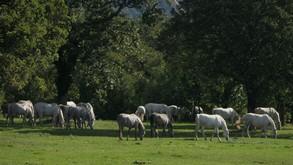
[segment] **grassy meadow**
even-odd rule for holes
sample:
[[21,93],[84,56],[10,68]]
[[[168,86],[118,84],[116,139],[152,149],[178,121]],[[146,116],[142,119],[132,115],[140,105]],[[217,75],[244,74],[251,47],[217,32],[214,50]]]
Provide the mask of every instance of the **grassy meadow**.
[[[127,128],[124,132],[124,141],[118,141],[118,126],[116,121],[104,121],[100,120],[96,121],[94,130],[74,130],[76,129],[67,130],[63,128],[51,128],[48,121],[45,127],[36,126],[32,127],[28,126],[22,126],[19,119],[15,120],[16,124],[12,127],[5,126],[5,121],[2,116],[0,119],[0,164],[12,165],[23,164],[29,165],[50,164],[122,164],[142,164],[175,165],[182,164],[186,165],[191,164],[271,164],[275,165],[280,164],[293,165],[293,125],[288,125],[278,132],[278,139],[264,138],[258,138],[258,134],[254,132],[251,134],[252,138],[242,137],[240,131],[233,129],[230,125],[230,140],[226,141],[223,137],[221,143],[215,137],[213,141],[209,140],[205,141],[199,132],[199,141],[194,140],[194,123],[190,122],[174,122],[175,138],[150,138],[149,124],[145,121],[146,131],[146,136],[143,141],[134,141],[134,131],[131,132],[130,138],[127,142],[125,136],[126,136]],[[212,130],[206,130],[207,135],[211,136]]]

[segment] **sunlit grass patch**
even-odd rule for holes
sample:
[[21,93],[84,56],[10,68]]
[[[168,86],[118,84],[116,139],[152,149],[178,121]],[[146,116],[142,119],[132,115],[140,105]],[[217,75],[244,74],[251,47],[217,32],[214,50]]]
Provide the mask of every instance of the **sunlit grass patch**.
[[[118,141],[118,125],[116,121],[110,121],[96,120],[94,130],[86,129],[74,129],[68,130],[64,128],[51,128],[49,124],[43,127],[37,126],[32,127],[26,126],[7,127],[3,125],[4,120],[0,117],[0,140],[0,164],[160,164],[164,165],[181,164],[293,164],[292,152],[293,146],[292,139],[293,127],[288,125],[278,132],[278,139],[266,138],[258,138],[257,132],[252,132],[252,138],[242,137],[242,130],[237,130],[230,127],[230,140],[227,141],[222,138],[222,131],[219,132],[223,142],[219,142],[215,137],[213,141],[205,140],[199,132],[199,140],[194,140],[194,130],[195,124],[192,122],[174,122],[175,138],[150,138],[149,124],[145,121],[146,129],[146,136],[143,141],[138,140],[134,140],[134,130],[132,130],[128,140]],[[212,129],[206,129],[206,133],[209,139],[213,131]],[[125,128],[124,138],[127,131]]]

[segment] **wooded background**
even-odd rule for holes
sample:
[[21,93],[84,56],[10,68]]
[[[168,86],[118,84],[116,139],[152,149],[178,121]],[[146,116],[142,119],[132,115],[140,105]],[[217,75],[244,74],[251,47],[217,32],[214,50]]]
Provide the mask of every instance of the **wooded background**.
[[41,101],[64,103],[68,100],[90,102],[93,106],[98,119],[114,119],[120,112],[134,112],[139,105],[143,105],[149,102],[172,104],[190,109],[195,105],[201,105],[208,114],[214,106],[232,107],[239,113],[253,112],[254,108],[260,106],[276,108],[280,114],[282,122],[290,121],[293,109],[293,85],[293,59],[292,55],[293,35],[293,0],[248,0],[244,1],[218,0],[188,0],[180,1],[181,7],[177,13],[172,6],[173,0],[70,0],[0,0],[0,103],[4,110],[7,103],[23,99],[29,99],[34,103]]

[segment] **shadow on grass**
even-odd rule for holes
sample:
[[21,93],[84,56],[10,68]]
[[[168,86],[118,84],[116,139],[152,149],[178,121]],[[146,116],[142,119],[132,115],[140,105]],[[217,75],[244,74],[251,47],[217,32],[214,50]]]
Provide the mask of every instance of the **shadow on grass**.
[[286,133],[288,134],[284,134],[278,135],[278,137],[276,138],[281,139],[288,139],[293,140],[293,133]]
[[[286,133],[279,131],[278,131],[277,135],[277,139],[282,139],[293,140],[293,133],[288,133],[288,130],[290,130],[289,128],[286,132]],[[259,138],[259,136],[260,130],[256,130],[258,131],[250,131],[250,134],[251,138]],[[270,129],[266,134],[268,139],[272,139],[273,137],[272,138],[272,133]],[[240,135],[237,137],[242,137],[242,130],[239,131],[241,132],[237,135]],[[246,131],[245,130],[244,135],[247,139],[248,138],[247,135]],[[260,138],[265,138],[264,135],[265,134],[261,134]]]
[[[94,130],[86,129],[71,129],[69,130],[60,128],[56,128],[48,129],[49,128],[41,129],[36,129],[38,128],[21,130],[21,129],[17,127],[18,128],[17,132],[19,133],[28,134],[33,133],[48,134],[56,136],[89,136],[110,137],[118,137],[118,130],[104,129],[92,129]],[[187,139],[194,138],[194,131],[184,132],[183,133],[181,129],[176,129],[174,133],[174,137],[177,138],[183,138]],[[242,130],[232,130],[234,131],[230,131],[230,138],[235,138],[242,137]],[[287,133],[285,134],[280,134],[277,139],[285,139],[292,140],[293,138],[293,133]],[[209,138],[210,138],[213,132],[213,130],[208,129],[204,131],[208,139]],[[251,132],[250,134],[252,138],[258,138],[258,132]],[[150,138],[151,134],[149,129],[147,129],[146,132],[145,138]],[[126,136],[128,129],[124,129],[123,136]],[[159,137],[161,137],[162,133],[162,129],[158,129],[159,133]],[[198,133],[199,138],[203,138],[200,130]],[[132,129],[130,135],[131,136],[135,135],[134,134],[134,129]],[[221,130],[220,133],[220,137],[223,138],[223,135]],[[271,138],[271,134],[267,133],[268,138]],[[167,133],[167,138],[171,138],[168,135]],[[263,135],[260,137],[263,138]],[[1,129],[1,131],[3,130],[5,129]],[[247,137],[246,135],[245,133],[245,137]]]
[[48,134],[52,135],[61,136],[96,136],[113,137],[118,137],[118,130],[104,130],[92,129],[94,130],[86,129],[68,129],[70,130],[59,128],[61,129],[56,128],[48,130],[49,129],[40,129],[24,130],[20,130],[16,132],[26,134],[35,133]]
[[[52,129],[34,129],[18,130],[17,132],[19,133],[28,134],[32,133],[47,134],[55,136],[87,136],[108,137],[117,137],[118,139],[118,130],[102,129],[103,130],[95,129],[92,130],[88,129],[82,129],[84,130],[78,129],[70,129],[72,130],[54,128]],[[194,131],[188,132],[180,132],[180,130],[175,131],[174,139],[175,138],[183,138],[187,140],[194,140]],[[230,131],[230,138],[237,138],[242,137],[242,130],[237,130],[233,131]],[[284,134],[278,135],[278,139],[282,139],[293,140],[293,133],[286,133],[288,134]],[[208,139],[210,138],[213,132],[213,130],[205,130],[205,133]],[[250,134],[252,138],[258,138],[258,132],[251,132]],[[151,130],[146,130],[146,133],[145,138],[151,138],[150,131]],[[130,135],[130,137],[134,137],[134,131],[132,128]],[[123,136],[127,136],[127,130],[129,129],[124,129]],[[200,139],[203,139],[201,132],[199,130],[198,135]],[[159,130],[159,136],[160,138],[162,134],[162,130]],[[272,137],[270,133],[267,133],[268,139]],[[220,136],[222,139],[224,138],[222,133],[220,130]],[[168,135],[167,133],[167,138],[171,138]],[[262,135],[261,138],[265,138]],[[244,137],[248,138],[246,135]]]
[[[88,129],[68,129],[56,127],[54,128],[48,127],[51,121],[49,120],[44,121],[45,127],[40,127],[37,122],[37,126],[22,125],[21,123],[17,123],[13,126],[6,126],[4,121],[0,119],[0,131],[5,131],[14,130],[19,133],[28,134],[32,133],[47,134],[57,136],[89,136],[112,137],[118,137],[118,129],[114,128],[114,129],[96,127],[92,130]],[[195,123],[186,123],[176,122],[173,124],[174,128],[174,138],[194,139],[194,133]],[[286,127],[280,131],[278,131],[278,139],[282,139],[293,140],[293,132],[291,133],[293,127],[289,126],[291,127]],[[229,125],[230,134],[230,138],[237,138],[242,137],[242,129],[237,130],[235,127]],[[149,123],[145,122],[146,130],[145,138],[150,138],[151,136],[150,130]],[[205,133],[208,138],[212,136],[213,130],[211,129],[205,129]],[[250,134],[252,138],[258,138],[259,130],[257,131],[251,131]],[[127,135],[128,128],[124,128],[123,136]],[[158,128],[159,134],[160,138],[162,134],[162,129],[161,127]],[[200,129],[198,133],[199,138],[203,138]],[[222,130],[219,128],[220,137],[223,138]],[[267,136],[269,138],[271,138],[271,131],[268,131]],[[134,136],[134,129],[132,129],[130,135],[130,136]],[[246,133],[244,137],[247,137]],[[168,139],[168,132],[167,137]]]

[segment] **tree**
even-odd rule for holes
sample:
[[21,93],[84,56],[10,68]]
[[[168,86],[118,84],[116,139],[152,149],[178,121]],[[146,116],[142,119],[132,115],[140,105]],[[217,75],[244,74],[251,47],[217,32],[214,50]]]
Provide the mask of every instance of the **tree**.
[[[96,111],[97,115],[106,118],[111,118],[115,117],[117,113],[136,109],[133,105],[137,105],[142,100],[143,96],[139,98],[134,96],[138,93],[143,93],[144,90],[139,89],[146,78],[155,69],[161,65],[160,59],[161,55],[148,45],[145,38],[147,34],[142,34],[148,27],[142,27],[139,21],[131,19],[121,11],[118,14],[118,10],[112,10],[116,3],[107,1],[84,1],[80,2],[72,1],[67,1],[70,8],[70,14],[73,19],[71,32],[67,44],[62,47],[59,51],[60,59],[55,62],[58,72],[58,78],[57,82],[58,92],[58,99],[60,103],[64,103],[68,98],[82,101],[91,102],[98,111]],[[139,7],[139,3],[128,3],[123,5],[121,4],[117,6],[132,7]]]
[[[178,62],[181,58],[183,62],[175,63],[171,63],[177,68],[189,66],[182,73],[186,72],[193,78],[186,78],[192,82],[201,82],[206,79],[205,84],[209,84],[218,79],[225,84],[231,81],[244,86],[246,92],[248,104],[247,107],[250,112],[257,106],[265,104],[269,106],[272,102],[276,92],[280,89],[285,89],[280,80],[284,80],[284,76],[280,76],[281,71],[292,71],[291,64],[286,62],[291,61],[292,47],[290,46],[292,42],[292,1],[241,1],[191,1],[185,0],[182,3],[188,13],[174,18],[170,30],[165,33],[175,35],[170,37],[174,42],[170,42],[172,49],[168,50],[174,54],[171,61]],[[201,88],[207,85],[200,85]]]
[[144,1],[129,1],[121,0],[109,1],[99,0],[77,1],[67,0],[66,2],[68,6],[70,11],[69,16],[73,18],[71,24],[72,30],[69,35],[69,39],[66,44],[59,51],[59,55],[60,57],[55,63],[58,72],[57,83],[56,83],[58,90],[58,102],[62,103],[64,104],[68,98],[68,93],[72,83],[72,79],[73,73],[75,66],[80,54],[84,54],[82,58],[87,58],[86,54],[92,54],[91,49],[94,47],[104,46],[103,41],[97,41],[102,36],[100,36],[107,28],[112,20],[120,14],[121,14],[124,8],[129,7],[139,7]]
[[[51,89],[54,88],[54,84],[48,82],[54,82],[54,76],[48,75],[53,72],[51,63],[58,58],[57,51],[61,45],[65,43],[69,28],[69,18],[67,15],[67,8],[63,0],[51,1],[39,1],[35,0],[31,1],[19,0],[14,0],[12,1],[1,1],[0,6],[1,15],[0,16],[0,55],[1,61],[0,68],[2,75],[0,80],[2,85],[1,89],[3,93],[8,101],[16,99],[43,99],[45,93],[51,93],[50,98],[54,97],[51,92]],[[44,94],[35,94],[36,89]],[[51,85],[46,86],[44,82],[47,82]]]

